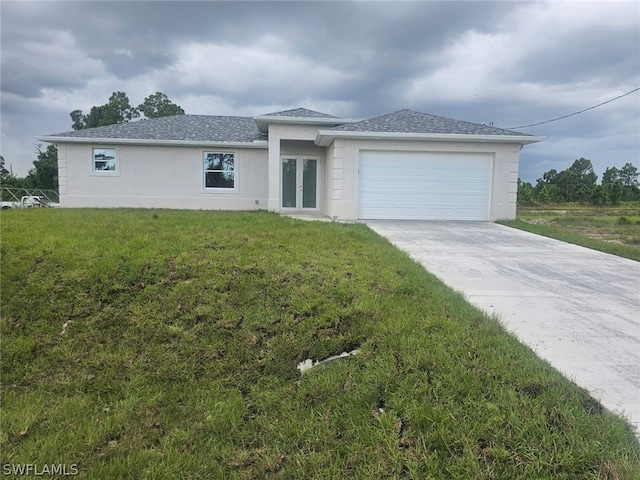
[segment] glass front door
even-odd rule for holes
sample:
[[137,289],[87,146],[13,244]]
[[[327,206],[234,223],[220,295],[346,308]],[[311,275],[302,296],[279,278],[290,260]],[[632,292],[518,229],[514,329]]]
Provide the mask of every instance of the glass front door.
[[297,157],[291,157],[289,158],[283,158],[281,163],[282,167],[282,208],[296,210],[318,210],[318,205],[317,199],[318,195],[318,160],[309,158]]

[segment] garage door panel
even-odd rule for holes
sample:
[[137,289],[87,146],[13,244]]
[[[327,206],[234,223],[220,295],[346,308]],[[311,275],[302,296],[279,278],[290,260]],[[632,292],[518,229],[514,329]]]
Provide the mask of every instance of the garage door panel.
[[362,151],[360,155],[359,186],[359,217],[365,219],[383,219],[387,218],[408,219],[437,219],[488,220],[488,212],[491,163],[490,154],[460,154],[417,152],[382,152]]

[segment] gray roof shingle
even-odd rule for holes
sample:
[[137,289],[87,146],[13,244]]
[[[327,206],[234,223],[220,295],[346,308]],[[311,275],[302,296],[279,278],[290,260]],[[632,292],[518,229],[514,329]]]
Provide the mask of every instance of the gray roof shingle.
[[[258,123],[269,122],[264,117],[284,117],[314,119],[336,119],[333,125],[341,123],[341,118],[303,108],[297,108],[256,117],[193,115],[179,115],[142,120],[119,124],[54,134],[48,137],[147,140],[207,142],[229,142],[248,143],[267,140],[266,128],[261,133]],[[507,136],[530,136],[519,132],[422,113],[406,109],[356,122],[349,122],[327,129],[336,132],[373,132],[432,134],[496,135]]]
[[345,124],[332,128],[333,131],[364,132],[416,133],[447,134],[486,135],[510,135],[519,136],[528,135],[519,132],[463,121],[417,112],[408,109],[404,109],[366,120]]
[[216,142],[252,142],[256,140],[266,140],[267,136],[259,131],[254,120],[249,117],[226,116],[190,115],[177,115],[173,116],[155,118],[119,124],[67,132],[51,135],[55,137],[115,139],[166,140]]
[[279,112],[275,112],[262,115],[264,116],[292,117],[297,118],[332,118],[339,119],[339,117],[311,110],[304,108],[297,108]]

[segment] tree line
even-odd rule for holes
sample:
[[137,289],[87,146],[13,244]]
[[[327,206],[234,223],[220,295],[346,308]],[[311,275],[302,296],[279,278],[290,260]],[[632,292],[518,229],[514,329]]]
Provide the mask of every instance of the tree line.
[[518,179],[518,205],[532,205],[550,203],[569,203],[574,202],[598,205],[617,205],[623,201],[640,201],[640,189],[638,169],[631,163],[626,163],[622,168],[608,167],[603,173],[600,184],[597,183],[598,177],[593,168],[592,162],[585,158],[579,158],[568,168],[559,172],[555,169],[551,169],[543,174],[542,178],[537,179],[536,186]]
[[82,110],[73,110],[70,114],[72,121],[72,129],[78,130],[116,124],[125,123],[133,119],[138,118],[142,114],[147,118],[154,118],[181,114],[185,113],[181,106],[172,103],[164,93],[158,92],[145,98],[144,102],[137,107],[133,107],[130,103],[129,99],[125,92],[118,91],[113,93],[106,104],[92,107],[88,114],[83,114]]
[[[113,93],[104,105],[93,106],[86,115],[79,108],[70,112],[72,130],[78,130],[95,127],[126,123],[143,115],[147,118],[154,118],[181,114],[185,113],[182,107],[172,102],[164,93],[158,92],[145,98],[144,102],[136,107],[132,106],[126,92],[117,91]],[[0,185],[4,187],[31,189],[54,190],[58,193],[58,164],[57,149],[55,145],[48,145],[45,150],[39,143],[36,147],[36,158],[33,162],[33,167],[25,177],[17,177],[7,170],[4,157],[0,156]]]
[[41,143],[36,146],[36,153],[37,159],[32,162],[34,166],[25,177],[18,177],[12,174],[6,167],[4,156],[0,156],[0,186],[12,188],[54,190],[58,193],[58,169],[57,148],[53,145],[49,145],[43,151]]

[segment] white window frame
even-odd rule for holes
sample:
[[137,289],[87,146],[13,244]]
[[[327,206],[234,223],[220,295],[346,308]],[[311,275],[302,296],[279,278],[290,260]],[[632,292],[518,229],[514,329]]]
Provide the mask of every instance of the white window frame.
[[[205,191],[214,192],[233,192],[237,191],[238,187],[237,155],[236,152],[214,151],[203,151],[202,158],[203,186]],[[210,154],[217,155],[229,155],[233,157],[233,187],[213,187],[207,186],[207,172],[224,172],[224,170],[214,170],[206,169],[205,161],[207,161],[206,157]]]
[[[120,176],[120,163],[119,152],[117,148],[109,146],[102,146],[100,147],[92,147],[91,152],[91,175],[98,176]],[[96,169],[96,157],[97,151],[112,151],[114,156],[113,158],[114,164],[114,170],[100,170]]]

